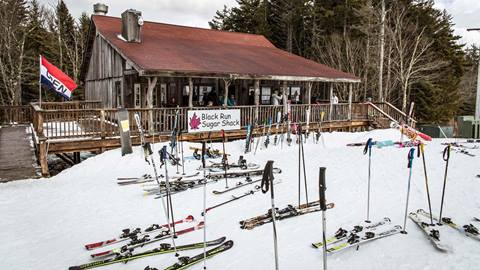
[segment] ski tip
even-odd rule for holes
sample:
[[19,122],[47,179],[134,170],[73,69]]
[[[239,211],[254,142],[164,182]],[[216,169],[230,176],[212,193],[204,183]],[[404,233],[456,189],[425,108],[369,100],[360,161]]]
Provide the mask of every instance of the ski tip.
[[191,215],[189,215],[185,218],[186,222],[193,222],[195,220],[193,216]]

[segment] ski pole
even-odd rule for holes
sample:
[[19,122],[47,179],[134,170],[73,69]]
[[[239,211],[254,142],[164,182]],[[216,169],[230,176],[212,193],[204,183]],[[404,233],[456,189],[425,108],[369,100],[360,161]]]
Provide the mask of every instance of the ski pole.
[[[166,161],[168,157],[167,152],[167,147],[163,146],[161,150],[159,152],[161,164],[160,167],[161,167],[163,163],[165,166],[165,183],[166,187],[167,207],[167,222],[169,223],[168,227],[170,232],[170,216],[172,221],[174,221],[173,210],[173,206],[171,198],[170,189],[169,179],[168,172],[168,168],[167,170],[168,165]],[[175,224],[173,224],[173,233],[171,233],[171,237],[175,252],[175,256],[179,256],[178,252],[177,251],[175,242],[174,238],[176,237]],[[163,202],[163,197],[162,200]]]
[[367,216],[365,222],[370,223],[370,218],[369,220],[370,214],[370,194],[371,174],[371,154],[373,143],[373,142],[372,138],[369,138],[366,143],[363,153],[365,155],[366,155],[368,151],[369,160],[368,163],[368,182],[367,187],[368,185],[367,196]]
[[181,135],[182,139],[180,142],[181,151],[182,165],[182,175],[186,175],[185,170],[184,152],[183,143],[183,135],[180,130],[179,134],[179,138]]
[[451,145],[449,143],[445,148],[443,152],[443,159],[446,163],[444,177],[444,181],[442,193],[441,204],[439,217],[438,224],[441,225],[442,223],[442,215],[444,200],[445,191],[447,178],[448,169],[450,154],[451,149]]
[[279,269],[278,260],[278,247],[277,242],[276,219],[276,210],[274,202],[274,192],[273,181],[274,177],[273,172],[273,162],[275,161],[269,160],[265,166],[262,179],[261,184],[262,193],[266,194],[270,188],[271,200],[271,211],[273,230],[274,245],[275,265],[275,269],[277,270]]
[[[302,161],[303,166],[304,182],[305,194],[307,206],[309,203],[308,196],[308,192],[306,170],[305,158],[304,149],[304,144],[303,144],[307,139],[305,136],[305,140],[302,140],[303,138],[301,137],[301,143]],[[300,137],[301,135],[302,137],[302,133],[300,133]]]
[[203,219],[204,226],[203,229],[203,239],[204,237],[203,254],[204,259],[203,262],[203,268],[206,269],[206,263],[207,257],[206,246],[207,248],[206,241],[206,181],[206,168],[205,170],[206,165],[205,161],[206,143],[204,140],[202,143],[202,150],[201,159],[203,170],[203,178],[204,176],[203,183],[203,214],[204,212]]
[[320,167],[319,174],[319,198],[320,208],[322,212],[322,229],[323,251],[323,270],[327,270],[327,249],[326,230],[326,217],[325,212],[327,208],[326,205],[325,190],[326,192],[325,176],[326,168],[324,167]]
[[408,210],[409,200],[410,189],[411,183],[411,179],[413,167],[413,163],[415,148],[411,148],[409,151],[408,156],[408,161],[407,168],[409,168],[409,174],[407,190],[407,194],[405,210],[404,221],[403,231],[401,231],[401,233],[406,234],[406,223]]
[[225,140],[226,140],[225,136],[225,132],[222,128],[221,133],[222,137],[223,153],[223,158],[222,160],[224,169],[225,187],[226,188],[228,188],[227,169],[227,162],[228,164],[227,155],[225,149]]
[[429,188],[427,172],[426,165],[424,150],[424,145],[421,141],[420,144],[418,146],[419,149],[417,149],[418,153],[417,152],[418,157],[419,157],[421,153],[423,164],[424,171],[426,190],[428,203],[430,216],[431,221],[431,225],[434,225],[433,220],[433,215],[431,206],[431,202]]

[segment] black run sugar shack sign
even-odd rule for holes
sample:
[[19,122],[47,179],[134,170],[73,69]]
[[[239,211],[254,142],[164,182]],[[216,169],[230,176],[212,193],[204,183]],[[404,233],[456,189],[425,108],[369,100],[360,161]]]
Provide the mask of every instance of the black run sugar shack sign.
[[201,132],[205,132],[227,130],[238,130],[241,128],[240,121],[240,110],[236,109],[229,109],[225,110],[188,110],[188,133]]

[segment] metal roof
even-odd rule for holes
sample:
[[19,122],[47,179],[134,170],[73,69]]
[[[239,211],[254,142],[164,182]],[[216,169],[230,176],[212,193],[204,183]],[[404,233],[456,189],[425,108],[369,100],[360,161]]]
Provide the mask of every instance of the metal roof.
[[145,22],[141,30],[141,43],[130,43],[123,40],[119,37],[122,23],[120,18],[105,16],[93,15],[92,19],[97,32],[102,36],[124,57],[128,59],[141,76],[153,75],[167,76],[218,77],[267,79],[278,80],[316,81],[359,82],[360,79],[352,75],[287,52],[277,48],[263,36],[259,35],[222,31],[152,22]]

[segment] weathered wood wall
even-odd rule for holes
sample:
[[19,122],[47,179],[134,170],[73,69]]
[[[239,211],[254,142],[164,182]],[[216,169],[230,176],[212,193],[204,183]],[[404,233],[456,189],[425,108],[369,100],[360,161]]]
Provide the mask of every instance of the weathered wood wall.
[[102,101],[102,105],[107,108],[112,108],[117,107],[115,91],[115,82],[117,81],[121,82],[123,94],[122,95],[124,100],[125,86],[124,76],[125,61],[120,54],[116,52],[114,48],[107,43],[101,35],[96,35],[92,49],[92,53],[85,81],[85,96],[86,100],[98,100]]

